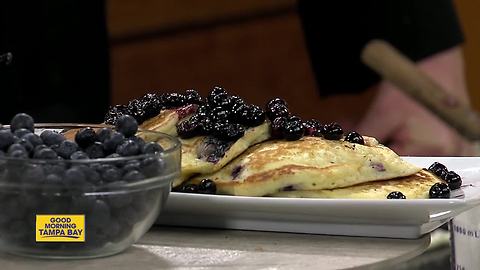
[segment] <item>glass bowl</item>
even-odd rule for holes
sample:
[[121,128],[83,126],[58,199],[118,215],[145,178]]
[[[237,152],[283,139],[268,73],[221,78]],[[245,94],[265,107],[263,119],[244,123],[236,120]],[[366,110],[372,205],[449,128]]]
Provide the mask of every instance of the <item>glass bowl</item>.
[[[175,138],[165,134],[151,131],[138,131],[136,135],[148,141],[157,141],[162,147],[164,151],[134,156],[110,158],[75,160],[59,160],[17,159],[4,156],[0,157],[0,249],[6,252],[28,256],[52,258],[87,258],[107,256],[123,251],[137,241],[151,227],[164,205],[169,195],[172,181],[180,174],[180,142]],[[71,140],[75,130],[86,127],[101,128],[105,125],[63,124],[35,124],[35,134],[47,128],[62,133]],[[125,176],[133,170],[137,171],[133,175]]]

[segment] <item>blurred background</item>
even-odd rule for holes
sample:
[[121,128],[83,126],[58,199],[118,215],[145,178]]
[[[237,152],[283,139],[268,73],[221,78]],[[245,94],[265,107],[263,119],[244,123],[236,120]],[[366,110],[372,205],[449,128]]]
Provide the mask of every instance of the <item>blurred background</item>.
[[[272,96],[281,96],[287,100],[293,111],[305,118],[314,117],[326,121],[337,120],[346,117],[359,119],[374,95],[373,90],[356,96],[340,96],[321,98],[313,75],[301,25],[294,0],[253,0],[233,1],[211,0],[198,1],[150,0],[137,1],[129,0],[109,0],[107,4],[109,37],[111,46],[111,100],[113,104],[124,103],[149,91],[195,88],[204,94],[214,85],[218,84],[254,103],[263,104]],[[480,36],[477,31],[480,27],[480,2],[467,0],[454,0],[466,40],[464,47],[467,82],[473,106],[480,111]]]

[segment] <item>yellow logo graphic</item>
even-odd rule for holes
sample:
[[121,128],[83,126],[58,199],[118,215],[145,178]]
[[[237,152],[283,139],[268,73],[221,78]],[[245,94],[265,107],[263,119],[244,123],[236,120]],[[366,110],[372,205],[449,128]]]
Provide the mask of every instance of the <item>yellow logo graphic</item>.
[[36,215],[36,242],[85,242],[85,215]]

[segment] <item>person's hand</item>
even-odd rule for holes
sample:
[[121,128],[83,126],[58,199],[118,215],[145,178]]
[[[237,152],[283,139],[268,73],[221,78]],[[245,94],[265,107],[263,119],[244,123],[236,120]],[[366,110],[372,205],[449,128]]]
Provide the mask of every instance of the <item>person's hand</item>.
[[[473,154],[473,144],[466,140],[444,122],[421,105],[412,99],[388,82],[381,82],[378,86],[378,93],[369,108],[366,114],[356,128],[361,134],[373,136],[391,148],[400,155],[447,156],[461,156]],[[463,102],[468,102],[463,76],[463,65],[460,48],[455,48],[434,56],[419,63],[419,67]]]

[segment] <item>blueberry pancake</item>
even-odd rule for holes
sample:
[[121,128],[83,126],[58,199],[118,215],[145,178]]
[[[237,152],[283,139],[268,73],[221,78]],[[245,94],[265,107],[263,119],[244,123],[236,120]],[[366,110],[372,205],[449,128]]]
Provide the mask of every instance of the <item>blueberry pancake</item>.
[[365,145],[350,142],[343,140],[330,140],[318,137],[304,137],[295,141],[276,140],[264,142],[251,147],[216,173],[196,177],[190,182],[195,183],[205,178],[213,180],[217,188],[217,194],[225,194],[245,196],[264,196],[277,193],[287,188],[295,190],[318,190],[342,188],[373,181],[384,180],[413,175],[422,169],[404,161],[390,149],[378,143],[372,138],[364,137]]
[[340,198],[347,199],[385,199],[391,194],[398,194],[399,191],[404,195],[406,199],[429,199],[429,189],[436,183],[441,183],[444,181],[427,170],[422,170],[419,172],[409,176],[401,177],[389,180],[384,180],[364,183],[342,188],[318,190],[294,190],[287,188],[283,191],[272,194],[269,196],[278,197],[305,198],[332,198],[336,199]]

